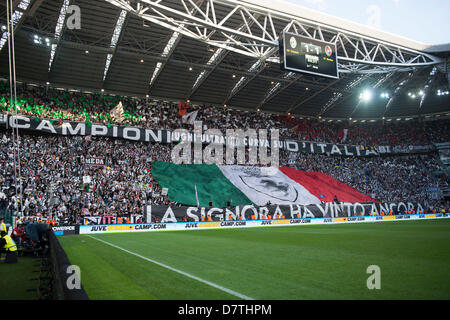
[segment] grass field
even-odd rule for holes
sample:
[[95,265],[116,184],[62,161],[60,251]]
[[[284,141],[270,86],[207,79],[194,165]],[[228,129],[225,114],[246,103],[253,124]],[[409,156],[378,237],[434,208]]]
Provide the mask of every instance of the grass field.
[[0,290],[0,300],[33,300],[37,299],[37,295],[36,291],[38,284],[37,278],[39,275],[38,271],[40,270],[40,259],[32,257],[19,257],[17,264],[5,264],[3,260],[0,260],[0,286],[3,290]]
[[[301,299],[450,299],[450,220],[413,221],[288,227],[230,229],[215,230],[129,233],[88,236],[66,236],[59,239],[71,262],[81,268],[81,281],[90,299],[239,299],[243,298],[296,300]],[[381,269],[381,290],[367,290],[366,282],[369,275],[366,271],[369,265],[378,265]]]

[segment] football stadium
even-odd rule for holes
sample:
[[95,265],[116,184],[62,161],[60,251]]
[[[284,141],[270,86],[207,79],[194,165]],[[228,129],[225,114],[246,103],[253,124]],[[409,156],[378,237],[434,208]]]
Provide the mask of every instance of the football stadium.
[[[228,304],[219,310],[180,308],[178,315],[242,315],[250,311],[232,309],[229,300],[450,300],[450,38],[447,44],[426,44],[287,1],[257,0],[4,0],[0,2],[0,278],[1,300],[219,300]],[[271,305],[261,304],[247,305],[253,314],[270,315]]]

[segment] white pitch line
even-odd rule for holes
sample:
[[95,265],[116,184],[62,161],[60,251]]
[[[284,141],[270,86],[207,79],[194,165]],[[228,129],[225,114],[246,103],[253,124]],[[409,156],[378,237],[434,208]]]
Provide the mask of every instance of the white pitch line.
[[203,279],[185,272],[169,266],[154,260],[138,254],[108,242],[89,235],[89,237],[108,245],[138,257],[147,261],[153,263],[162,267],[178,273],[185,276],[193,279],[220,290],[245,300],[255,300],[255,299],[224,287]]

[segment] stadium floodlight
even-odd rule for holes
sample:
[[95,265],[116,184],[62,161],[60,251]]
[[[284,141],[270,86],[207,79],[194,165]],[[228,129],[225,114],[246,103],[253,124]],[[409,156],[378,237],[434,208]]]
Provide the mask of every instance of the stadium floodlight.
[[424,94],[423,90],[420,90],[419,93],[420,96],[423,96]]
[[416,95],[414,94],[410,97],[414,99],[416,98]]
[[364,100],[362,101],[367,102],[371,100],[373,95],[372,91],[371,91],[367,89],[363,91],[360,95],[360,100]]
[[[34,41],[33,39],[34,44],[41,45],[43,42],[42,37],[36,34],[34,36]],[[48,46],[48,41],[47,44]]]

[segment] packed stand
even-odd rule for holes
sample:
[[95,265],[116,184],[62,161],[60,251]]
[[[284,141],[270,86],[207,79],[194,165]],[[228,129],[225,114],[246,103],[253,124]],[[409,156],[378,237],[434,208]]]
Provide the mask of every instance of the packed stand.
[[345,157],[316,154],[293,153],[281,151],[280,162],[300,170],[322,172],[377,200],[385,202],[396,203],[405,201],[424,204],[435,209],[447,204],[442,202],[438,193],[433,191],[439,188],[439,182],[441,178],[437,173],[442,171],[442,167],[434,154],[361,158],[362,157]]
[[[280,129],[280,139],[297,139],[303,141],[308,141],[326,143],[339,143],[368,146],[394,146],[407,147],[411,145],[423,146],[438,142],[448,142],[450,135],[449,120],[422,121],[414,120],[403,122],[394,121],[381,123],[377,122],[354,123],[350,121],[332,122],[303,119],[299,119],[289,115],[282,116],[264,113],[213,107],[203,105],[189,108],[187,112],[199,111],[195,120],[202,121],[205,128],[221,129],[223,133],[227,129]],[[22,85],[17,89],[18,113],[33,117],[86,122],[93,123],[139,126],[152,129],[165,129],[192,128],[192,125],[184,124],[180,115],[178,104],[169,102],[157,101],[146,98],[142,99],[93,93],[92,94],[60,90],[51,88]],[[8,83],[0,81],[0,113],[13,113],[9,98],[10,93]],[[114,116],[111,111],[120,104],[123,106],[123,116],[119,118]],[[346,128],[347,134],[343,135]]]
[[[126,216],[130,214],[143,214],[145,205],[180,205],[169,201],[151,175],[151,165],[153,161],[171,161],[171,145],[154,144],[117,139],[91,137],[41,135],[21,134],[20,141],[20,152],[23,197],[21,205],[16,196],[13,150],[17,150],[13,143],[11,131],[2,130],[0,132],[1,141],[0,148],[0,208],[16,211],[21,207],[26,215],[31,217],[42,216],[60,219],[64,217],[90,215],[109,215]],[[281,152],[280,166],[291,166],[302,170],[323,172],[381,201],[390,202],[410,201],[417,202],[437,208],[443,204],[428,191],[437,186],[437,179],[432,175],[434,171],[439,170],[439,165],[434,156],[381,157],[361,158],[329,157],[325,155]],[[85,163],[85,160],[92,157],[107,159],[105,164],[100,166]],[[91,182],[83,181],[86,176],[90,176]]]

